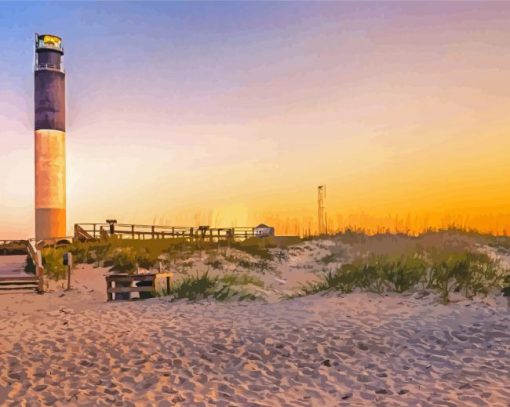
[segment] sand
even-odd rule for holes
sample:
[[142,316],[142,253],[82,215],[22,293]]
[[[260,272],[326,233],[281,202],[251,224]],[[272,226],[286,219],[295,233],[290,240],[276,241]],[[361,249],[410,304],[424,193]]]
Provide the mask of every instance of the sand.
[[133,302],[106,302],[105,269],[79,265],[74,271],[71,292],[52,283],[52,291],[43,295],[32,294],[0,295],[0,405],[111,406],[364,406],[510,406],[510,315],[507,299],[495,296],[443,305],[434,293],[420,292],[405,295],[358,293],[342,295],[334,293],[284,300],[277,296],[313,278],[323,254],[321,247],[292,250],[288,260],[262,276],[270,293],[264,302],[170,301],[165,297]]
[[438,304],[435,296],[382,296],[360,293],[345,295],[319,295],[267,304],[260,303],[170,302],[165,298],[127,303],[95,303],[89,298],[89,308],[72,309],[69,301],[56,310],[43,309],[25,313],[23,323],[18,325],[19,311],[3,312],[0,327],[2,350],[0,358],[0,405],[37,405],[202,406],[335,406],[339,405],[420,406],[508,406],[510,401],[510,317],[506,303],[463,302],[446,306]]

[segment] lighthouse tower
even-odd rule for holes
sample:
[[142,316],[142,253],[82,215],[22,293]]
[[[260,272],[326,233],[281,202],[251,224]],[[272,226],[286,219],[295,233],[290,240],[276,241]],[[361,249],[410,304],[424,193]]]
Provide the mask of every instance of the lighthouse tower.
[[36,240],[54,239],[66,236],[66,171],[65,148],[65,75],[63,67],[63,50],[61,38],[53,35],[43,35],[35,34],[35,85],[34,89],[35,113],[35,232]]

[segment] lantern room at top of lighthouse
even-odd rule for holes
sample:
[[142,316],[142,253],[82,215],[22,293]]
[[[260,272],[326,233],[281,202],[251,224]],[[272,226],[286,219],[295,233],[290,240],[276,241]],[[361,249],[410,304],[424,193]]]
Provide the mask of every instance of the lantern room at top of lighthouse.
[[60,37],[53,35],[45,34],[39,35],[41,34],[35,34],[36,44],[36,49],[39,53],[39,51],[48,50],[60,52],[62,55],[64,51],[62,45],[62,40]]
[[64,50],[62,46],[62,39],[58,36],[46,34],[35,34],[35,71],[50,70],[64,72],[62,60],[63,58]]

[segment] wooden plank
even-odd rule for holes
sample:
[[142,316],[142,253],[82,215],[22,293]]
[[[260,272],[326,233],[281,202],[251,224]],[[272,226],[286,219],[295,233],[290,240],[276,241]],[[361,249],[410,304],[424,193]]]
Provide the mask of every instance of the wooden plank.
[[26,286],[3,286],[0,288],[0,292],[2,291],[25,290],[37,290],[38,287],[36,286],[28,286],[24,285]]
[[152,286],[147,286],[143,287],[120,287],[108,288],[107,291],[109,293],[117,293],[146,292],[154,292],[154,287]]
[[4,277],[0,277],[0,282],[4,282],[17,281],[37,282],[38,281],[37,277],[29,276],[2,276]]
[[138,276],[114,276],[116,277],[107,276],[106,279],[107,282],[128,282],[149,281],[153,281],[156,277],[152,275],[140,275]]
[[38,281],[37,280],[33,281],[21,281],[14,280],[10,281],[4,281],[0,282],[0,287],[17,284],[15,285],[33,285],[33,284],[37,285],[38,283]]
[[155,276],[159,273],[154,272],[152,273],[134,274],[118,273],[114,273],[106,274],[106,277],[140,277]]

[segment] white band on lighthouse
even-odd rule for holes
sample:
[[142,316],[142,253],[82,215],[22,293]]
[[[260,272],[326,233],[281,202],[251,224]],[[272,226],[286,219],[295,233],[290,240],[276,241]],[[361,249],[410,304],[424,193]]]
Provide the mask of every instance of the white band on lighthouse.
[[35,167],[36,181],[35,202],[36,208],[65,208],[66,204],[66,180],[65,143],[65,133],[57,130],[35,130]]

